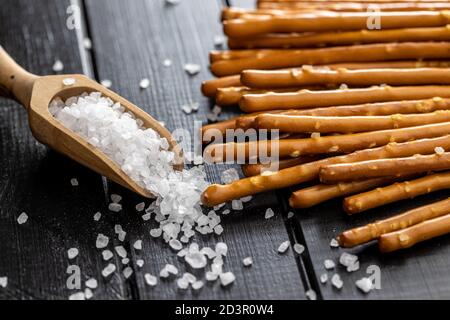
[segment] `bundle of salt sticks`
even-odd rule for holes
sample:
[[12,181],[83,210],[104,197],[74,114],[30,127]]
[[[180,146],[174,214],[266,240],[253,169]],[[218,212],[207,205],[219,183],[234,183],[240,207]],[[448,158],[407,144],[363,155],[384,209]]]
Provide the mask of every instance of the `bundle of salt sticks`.
[[[225,8],[221,14],[229,49],[210,52],[211,72],[219,78],[205,81],[202,86],[203,95],[214,99],[219,107],[238,105],[243,114],[228,120],[205,125],[202,130],[205,153],[212,162],[224,162],[239,156],[247,162],[242,167],[245,178],[224,185],[212,184],[203,193],[203,204],[212,206],[258,193],[288,187],[296,186],[300,189],[292,193],[288,203],[294,208],[307,208],[334,198],[344,197],[343,206],[346,214],[355,214],[387,204],[444,189],[450,189],[450,26],[450,1],[396,1],[374,0],[360,1],[336,0],[258,0],[256,9]],[[409,247],[418,242],[450,232],[450,199],[409,211],[397,216],[342,233],[338,238],[340,246],[349,247],[377,240],[381,251],[386,252]],[[266,138],[253,141],[239,140],[220,144],[211,132],[224,134],[232,130],[241,135],[248,130],[276,130],[281,133],[277,139]],[[262,149],[269,156],[276,155],[269,164],[257,158]],[[375,17],[380,25],[374,29],[368,27]],[[316,184],[307,188],[300,185],[307,182]]]

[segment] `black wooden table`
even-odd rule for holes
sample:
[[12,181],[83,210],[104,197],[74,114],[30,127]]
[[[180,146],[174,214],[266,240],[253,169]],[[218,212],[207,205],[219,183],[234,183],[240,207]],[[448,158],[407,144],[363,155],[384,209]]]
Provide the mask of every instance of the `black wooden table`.
[[[355,217],[346,217],[341,210],[339,201],[332,201],[308,210],[297,210],[294,218],[288,219],[287,190],[255,196],[243,211],[233,213],[223,218],[225,231],[221,236],[198,238],[199,243],[211,245],[223,239],[229,246],[226,268],[236,273],[236,283],[224,289],[217,283],[209,283],[198,292],[178,290],[174,280],[162,281],[154,289],[146,285],[143,276],[147,271],[157,275],[166,262],[179,265],[176,257],[161,240],[151,238],[148,232],[154,222],[143,222],[133,207],[142,199],[40,144],[32,136],[28,127],[25,110],[14,102],[0,99],[0,270],[0,277],[8,276],[8,286],[0,289],[0,299],[65,299],[74,292],[66,288],[66,268],[73,263],[81,268],[83,280],[94,277],[100,282],[94,293],[94,299],[306,299],[305,291],[315,289],[319,299],[425,299],[450,298],[450,237],[443,237],[417,246],[413,249],[381,256],[373,245],[349,251],[360,255],[361,269],[349,274],[340,266],[328,274],[340,273],[345,285],[341,291],[318,281],[324,272],[323,261],[328,258],[336,260],[343,251],[330,248],[329,241],[342,230],[446,196],[445,192],[402,202]],[[194,120],[204,121],[213,104],[200,95],[200,81],[210,78],[207,54],[214,46],[214,36],[222,33],[219,21],[220,0],[182,0],[180,5],[165,5],[163,0],[90,0],[80,1],[58,0],[3,0],[0,12],[0,44],[22,65],[37,74],[52,74],[52,64],[59,58],[64,64],[64,73],[84,73],[98,80],[111,79],[112,89],[164,122],[169,129],[182,128],[193,129]],[[112,278],[104,279],[100,273],[106,264],[95,244],[97,233],[104,233],[114,240],[112,245],[120,245],[113,231],[116,224],[121,224],[128,234],[123,244],[132,255],[131,265],[135,272],[128,280],[120,274],[124,267],[118,258],[113,260],[118,270]],[[354,281],[366,275],[366,267],[376,264],[381,270],[381,289],[364,295],[355,286]],[[277,245],[286,240],[303,244],[307,248],[300,257],[291,250],[282,255],[277,253]],[[67,25],[69,5],[80,8],[82,24],[80,29],[70,30]],[[109,212],[107,206],[112,192],[123,195],[124,210],[119,213]],[[219,181],[219,174],[228,166],[207,166],[208,178],[213,182]],[[201,64],[202,70],[197,76],[188,76],[182,66],[189,62]],[[182,112],[181,105],[198,101],[201,106],[197,113],[188,115]],[[80,255],[71,262],[67,257],[67,250],[73,247],[79,248]],[[139,88],[139,81],[147,76],[152,84],[146,91]],[[19,225],[16,220],[22,211],[29,215],[27,224]],[[249,268],[242,267],[242,258],[252,256],[255,264]],[[275,211],[275,218],[264,220],[264,212],[269,206]],[[138,239],[143,239],[143,251],[132,250],[132,245]],[[82,40],[88,36],[92,40],[92,50],[85,50]],[[252,0],[234,1],[234,5],[253,6]],[[104,214],[98,223],[92,219],[97,210]],[[142,270],[134,262],[139,258],[146,260]],[[77,188],[71,186],[70,179],[76,177],[80,183]],[[172,67],[163,66],[164,59],[172,59]],[[231,116],[236,110],[223,112],[222,119]]]

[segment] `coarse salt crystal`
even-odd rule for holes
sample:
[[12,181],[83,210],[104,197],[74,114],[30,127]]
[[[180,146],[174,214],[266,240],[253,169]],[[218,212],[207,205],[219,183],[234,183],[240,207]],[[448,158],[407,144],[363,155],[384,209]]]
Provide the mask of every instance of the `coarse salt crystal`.
[[85,298],[88,300],[92,298],[93,297],[93,293],[91,289],[90,288],[86,288],[84,291]]
[[137,250],[142,250],[142,240],[136,240],[134,244],[133,243],[133,247]]
[[24,212],[22,212],[17,219],[18,224],[21,225],[27,222],[28,218],[28,215]]
[[75,84],[76,82],[77,81],[73,78],[64,78],[62,81],[63,85],[66,86],[71,86]]
[[221,273],[219,276],[221,283],[222,286],[227,286],[234,282],[235,280],[235,275],[231,272],[227,272],[225,273]]
[[238,211],[243,210],[243,204],[241,200],[235,200],[237,199],[233,200],[232,201],[232,209]]
[[127,267],[123,270],[123,274],[126,279],[128,279],[133,273],[133,269],[131,267]]
[[164,268],[160,270],[159,276],[162,278],[168,278],[170,275],[166,268]]
[[129,258],[123,258],[121,261],[123,265],[125,265],[129,264],[130,260]]
[[288,211],[287,218],[290,219],[294,216],[294,214],[291,210],[289,213]]
[[100,212],[96,212],[93,217],[94,221],[99,221],[101,217],[101,213]]
[[218,242],[215,247],[215,251],[217,255],[225,256],[227,255],[228,247],[225,242]]
[[251,196],[248,196],[240,198],[240,200],[244,203],[250,202],[252,200],[253,196],[249,195]]
[[360,265],[359,261],[356,261],[356,262],[349,266],[348,266],[346,270],[348,271],[346,272],[353,272],[359,270],[360,266]]
[[359,265],[358,258],[356,255],[350,254],[346,252],[342,253],[339,259],[340,264],[341,264],[346,267],[347,267],[347,271],[351,272],[356,270],[359,269]]
[[5,288],[7,287],[8,282],[8,278],[6,277],[0,277],[0,287]]
[[117,246],[114,248],[117,253],[121,258],[125,258],[127,256],[127,252],[125,248],[122,246]]
[[63,70],[64,69],[64,65],[61,60],[59,60],[59,59],[55,61],[52,67],[53,71],[55,72],[59,72]]
[[216,273],[211,271],[207,271],[205,275],[205,279],[208,281],[213,281],[217,280],[217,279],[219,275],[219,274]]
[[101,234],[98,234],[96,242],[96,248],[100,249],[104,248],[108,245],[109,241],[109,238],[106,236],[100,233]]
[[144,260],[140,259],[137,259],[136,261],[136,265],[141,268],[144,266]]
[[323,285],[324,284],[328,281],[328,275],[325,273],[321,275],[320,277],[320,281]]
[[135,206],[136,210],[136,211],[140,212],[144,210],[145,208],[145,202],[142,202],[140,203]]
[[92,49],[92,42],[90,38],[84,38],[83,41],[83,45],[86,50],[88,50]]
[[298,243],[295,243],[293,246],[294,251],[298,254],[300,255],[301,254],[305,251],[305,247],[302,245]]
[[147,89],[150,85],[150,80],[148,78],[144,78],[140,81],[139,85],[141,89]]
[[170,264],[166,264],[165,268],[169,274],[177,275],[178,274],[178,270],[174,265]]
[[70,259],[74,259],[79,253],[78,249],[76,248],[70,248],[67,253],[68,253],[68,258]]
[[69,296],[69,300],[85,300],[85,294],[82,292],[78,292],[76,293],[75,293]]
[[243,261],[243,265],[247,267],[251,266],[253,264],[253,260],[252,257],[247,257],[242,260]]
[[[142,221],[147,221],[151,219],[151,213],[147,213],[143,215],[140,217],[144,220]],[[158,237],[161,235],[159,234],[157,237]],[[160,228],[159,230],[161,230]]]
[[199,73],[201,69],[200,65],[191,63],[188,63],[184,65],[184,69],[188,74],[192,76],[197,74]]
[[198,251],[194,252],[189,252],[184,256],[185,260],[191,267],[195,269],[199,269],[204,268],[207,264],[207,260],[205,256],[205,255]]
[[162,229],[161,228],[157,228],[155,229],[151,229],[150,231],[150,235],[155,238],[156,238],[160,237],[162,233]]
[[103,79],[105,80],[101,80],[100,84],[101,82],[101,86],[102,85],[107,88],[110,88],[112,85],[112,81],[108,79]]
[[444,148],[440,147],[436,147],[434,150],[436,154],[440,155],[445,153],[445,152]]
[[173,249],[177,251],[181,250],[182,249],[182,245],[181,242],[176,239],[171,239],[169,242],[169,246]]
[[163,62],[163,66],[166,67],[170,67],[172,65],[172,61],[169,59],[165,59]]
[[192,284],[192,288],[195,290],[199,290],[200,289],[204,286],[204,282],[200,280],[197,281]]
[[289,241],[285,241],[283,242],[279,245],[278,249],[277,249],[279,253],[285,253],[288,249],[290,245],[290,242]]
[[231,211],[229,209],[225,209],[222,213],[224,215],[228,215]]
[[102,276],[106,278],[107,277],[112,274],[116,270],[116,266],[115,265],[110,263],[110,264],[107,265],[102,271]]
[[331,239],[330,243],[330,247],[334,248],[338,248],[339,246],[339,244],[337,240],[333,238],[334,239]]
[[148,285],[154,287],[152,286],[156,286],[158,280],[156,279],[158,278],[148,273],[147,272],[144,276],[145,280],[147,284]]
[[76,178],[72,178],[70,181],[71,185],[74,186],[78,186],[79,184],[78,180]]
[[186,105],[182,105],[181,109],[182,109],[184,113],[189,114],[193,113],[192,112],[192,108],[189,105],[185,104]]
[[111,259],[113,256],[113,255],[112,251],[108,250],[103,250],[102,253],[103,260],[107,261]]
[[218,225],[214,227],[214,233],[218,235],[221,235],[222,234],[224,230],[222,226],[220,225]]
[[93,289],[97,288],[98,284],[97,280],[95,278],[91,278],[89,279],[88,279],[85,283],[87,287]]
[[221,172],[220,177],[221,182],[224,184],[228,184],[234,181],[239,180],[239,175],[236,169],[235,168],[231,168]]
[[274,217],[275,214],[274,213],[273,209],[269,208],[268,208],[265,213],[265,219],[269,219],[273,217]]
[[316,292],[312,289],[310,289],[306,291],[306,295],[309,300],[317,300],[317,296]]
[[343,282],[338,274],[334,274],[331,279],[331,282],[334,287],[338,289],[341,289],[343,286]]
[[108,209],[113,212],[118,212],[122,210],[122,205],[118,203],[114,203],[114,202],[109,204]]
[[329,270],[335,268],[335,264],[334,261],[330,260],[331,259],[327,259],[324,261],[324,265],[325,269]]
[[118,203],[122,200],[122,196],[121,196],[117,194],[111,194],[111,201],[114,203]]
[[182,278],[177,279],[177,284],[178,288],[185,290],[186,289],[189,287],[189,283],[186,279],[182,277]]
[[355,284],[359,289],[365,293],[366,293],[370,292],[373,288],[373,283],[371,279],[366,277],[363,277],[355,282]]

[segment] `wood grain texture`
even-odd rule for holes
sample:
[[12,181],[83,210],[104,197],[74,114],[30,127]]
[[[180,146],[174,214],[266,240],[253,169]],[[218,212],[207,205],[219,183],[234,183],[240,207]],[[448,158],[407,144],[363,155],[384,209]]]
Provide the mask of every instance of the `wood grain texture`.
[[[170,130],[183,128],[193,132],[195,119],[205,122],[211,104],[200,93],[200,82],[209,78],[207,55],[209,50],[214,48],[213,41],[215,35],[220,33],[218,2],[207,0],[184,1],[176,6],[164,5],[164,1],[134,1],[132,6],[127,2],[116,0],[87,0],[86,5],[94,47],[96,65],[99,78],[112,80],[112,89],[142,108],[158,119],[164,121]],[[142,223],[133,206],[142,199],[127,193],[124,201],[129,201],[120,216],[129,235],[127,240],[130,245],[137,239],[143,239],[145,251],[132,253],[145,260],[146,264],[141,271],[136,266],[133,281],[137,286],[137,298],[148,299],[253,299],[305,299],[304,290],[292,249],[284,255],[277,254],[277,247],[281,242],[289,239],[276,195],[272,194],[259,196],[243,211],[223,217],[225,231],[221,237],[196,237],[200,243],[211,246],[217,241],[224,240],[230,247],[224,270],[232,270],[238,279],[231,287],[224,289],[217,283],[207,285],[198,293],[178,290],[174,280],[163,281],[155,288],[146,287],[143,276],[146,271],[157,275],[165,263],[173,263],[184,268],[184,263],[179,262],[171,250],[160,240],[151,239],[148,233],[152,223]],[[187,115],[182,112],[181,105],[199,101],[201,109],[195,114]],[[182,69],[185,63],[201,64],[202,70],[197,76],[190,76]],[[210,181],[218,181],[220,172],[226,167],[207,166],[206,170]],[[265,209],[270,206],[278,213],[272,220],[264,220]],[[242,259],[247,256],[252,256],[255,262],[252,268],[243,268]],[[145,77],[150,79],[151,85],[146,91],[139,88],[139,81]],[[169,68],[163,66],[164,59],[171,59],[173,63]],[[111,189],[123,194],[123,190],[112,184]],[[222,114],[224,118],[233,114],[233,110]]]

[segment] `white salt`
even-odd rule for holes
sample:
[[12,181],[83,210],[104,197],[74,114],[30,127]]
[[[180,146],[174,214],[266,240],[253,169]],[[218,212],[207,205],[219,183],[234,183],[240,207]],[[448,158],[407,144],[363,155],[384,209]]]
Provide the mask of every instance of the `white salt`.
[[199,290],[200,289],[204,286],[204,282],[200,280],[197,281],[192,284],[192,288],[195,290]]
[[244,266],[248,267],[252,265],[253,264],[253,260],[252,257],[247,257],[242,260]]
[[28,218],[28,215],[24,212],[22,212],[17,219],[18,224],[21,225],[27,222]]
[[436,154],[440,155],[445,153],[445,152],[444,148],[440,147],[436,147],[434,150]]
[[218,242],[215,247],[215,251],[217,255],[225,256],[227,255],[228,247],[225,242]]
[[183,112],[187,114],[191,114],[192,113],[192,109],[190,105],[184,104],[186,105],[182,105],[181,108],[183,111]]
[[107,261],[111,259],[113,256],[113,255],[112,251],[108,250],[104,250],[103,252],[102,250],[102,254],[103,260]]
[[224,215],[228,215],[231,211],[229,209],[225,209],[222,213]]
[[122,205],[118,203],[114,203],[114,202],[109,204],[108,209],[113,212],[118,212],[122,210]]
[[218,225],[214,227],[214,233],[218,235],[221,235],[222,234],[224,230],[222,226],[220,225]]
[[305,251],[305,247],[302,245],[298,243],[295,243],[293,246],[294,251],[298,254],[300,255]]
[[94,221],[99,221],[101,217],[101,213],[100,212],[96,212],[93,217]]
[[185,260],[191,267],[195,269],[199,269],[204,268],[207,264],[207,260],[205,256],[205,255],[198,251],[194,252],[189,252],[184,256]]
[[163,62],[163,66],[166,67],[170,67],[172,65],[172,61],[169,59],[165,59]]
[[98,284],[97,280],[93,278],[89,278],[91,279],[88,279],[85,283],[87,287],[93,289],[97,288]]
[[279,253],[285,253],[288,249],[290,245],[290,242],[289,241],[285,241],[283,242],[279,245],[278,249],[277,249]]
[[192,284],[197,281],[197,278],[192,274],[188,272],[186,272],[183,274],[183,278],[187,280],[190,284]]
[[103,79],[105,80],[101,80],[100,84],[101,82],[101,86],[102,85],[107,88],[110,88],[112,85],[112,81],[108,79]]
[[199,73],[201,69],[200,65],[191,63],[188,63],[184,65],[184,69],[188,74],[192,76],[197,74]]
[[123,258],[121,261],[123,265],[125,265],[129,264],[130,260],[130,259],[126,257],[127,258]]
[[235,275],[231,272],[225,272],[227,273],[222,273],[219,275],[220,281],[222,285],[223,286],[227,286],[234,282],[235,280]]
[[5,288],[7,287],[8,282],[8,278],[6,277],[0,277],[0,287]]
[[110,263],[110,264],[107,265],[102,271],[102,276],[106,278],[107,277],[112,274],[116,270],[116,266],[115,265]]
[[122,200],[122,196],[121,196],[117,194],[111,194],[111,201],[114,203],[118,203]]
[[334,287],[338,289],[341,289],[343,286],[343,282],[338,274],[334,274],[331,279],[331,282]]
[[243,204],[241,200],[232,200],[232,209],[238,211],[243,210]]
[[82,292],[78,292],[76,293],[75,293],[69,296],[69,300],[85,300],[85,294]]
[[289,213],[288,211],[287,218],[290,219],[294,216],[294,214],[291,210]]
[[53,71],[55,72],[59,72],[63,70],[64,69],[64,65],[61,60],[59,60],[59,59],[55,61],[52,67]]
[[224,184],[228,184],[234,181],[239,180],[239,175],[236,169],[235,168],[231,168],[221,172],[220,177],[221,182]]
[[[147,221],[151,219],[151,213],[147,213],[143,215],[140,217],[144,220],[142,221]],[[158,237],[162,234],[160,234],[156,237]],[[160,228],[159,230],[161,230]]]
[[178,274],[178,270],[174,265],[170,264],[166,264],[165,268],[169,274],[177,275]]
[[310,300],[317,300],[317,296],[316,292],[312,289],[308,289],[310,290],[307,290],[305,294],[306,294],[307,298]]
[[253,197],[251,196],[252,195],[248,196],[240,198],[240,200],[244,203],[246,203],[251,201]]
[[328,275],[325,273],[321,275],[320,277],[320,281],[323,285],[324,284],[328,281]]
[[136,240],[134,244],[133,243],[133,247],[137,250],[142,250],[142,240]]
[[145,209],[145,202],[142,202],[140,203],[135,206],[136,210],[136,211],[141,212]]
[[169,273],[166,268],[164,268],[160,270],[159,276],[162,278],[168,278],[170,274]]
[[175,239],[171,239],[169,242],[169,246],[173,249],[177,251],[181,250],[182,248],[182,246],[181,242]]
[[156,238],[160,237],[162,233],[162,229],[161,228],[157,228],[155,229],[151,229],[150,231],[150,235],[155,238]]
[[76,82],[77,81],[73,78],[64,78],[62,82],[64,86],[71,86],[75,84]]
[[370,292],[373,288],[373,284],[371,279],[366,277],[363,277],[355,282],[355,284],[359,289],[365,293],[366,293]]
[[74,186],[78,186],[79,184],[78,180],[76,178],[72,178],[70,181],[71,185]]
[[90,38],[84,38],[83,41],[83,45],[86,50],[91,50],[92,48],[92,42]]
[[96,242],[96,248],[100,249],[104,248],[108,245],[109,241],[109,238],[106,236],[100,233],[101,234],[98,234]]
[[178,288],[185,290],[186,289],[189,287],[189,282],[184,278],[180,278],[178,279],[177,280],[177,284]]
[[67,253],[68,253],[68,258],[70,259],[74,259],[77,255],[78,257],[79,252],[80,251],[76,248],[70,248]]
[[84,291],[84,295],[87,300],[91,299],[93,297],[93,293],[91,289],[90,288],[86,288]]
[[324,265],[325,269],[329,270],[335,268],[335,264],[333,260],[327,259],[324,261]]
[[347,271],[350,272],[355,271],[359,269],[359,264],[358,257],[355,255],[345,252],[340,256],[339,260],[340,264],[341,264],[346,267],[347,267]]
[[150,80],[147,78],[145,78],[141,80],[139,84],[140,88],[143,89],[147,89],[150,85]]
[[117,246],[114,248],[117,253],[121,258],[125,258],[127,256],[127,252],[125,248],[122,246]]
[[273,217],[274,217],[275,214],[274,213],[273,209],[269,208],[268,208],[265,213],[265,219],[269,219]]
[[330,247],[334,248],[338,248],[339,246],[339,244],[337,240],[333,238],[334,239],[331,239],[330,243]]
[[216,273],[211,271],[207,271],[205,275],[206,280],[209,281],[213,281],[217,280],[217,279],[219,275],[219,274]]
[[128,279],[133,273],[133,271],[131,267],[127,267],[123,270],[123,274],[126,279]]
[[147,284],[148,285],[154,287],[152,286],[156,286],[158,280],[156,279],[158,278],[148,273],[147,272],[144,276],[145,280]]
[[137,259],[136,261],[136,265],[141,268],[144,266],[144,260],[140,259]]

